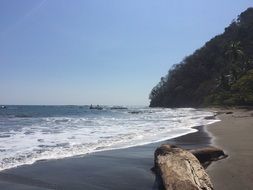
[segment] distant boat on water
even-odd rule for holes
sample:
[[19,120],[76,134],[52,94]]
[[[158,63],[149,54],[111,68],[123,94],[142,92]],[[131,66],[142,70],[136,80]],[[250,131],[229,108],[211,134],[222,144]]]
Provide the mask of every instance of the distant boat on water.
[[100,105],[94,106],[91,104],[90,109],[103,110],[103,107],[99,106]]
[[1,106],[1,109],[6,109],[8,107],[4,106]]
[[119,106],[112,106],[114,107],[109,108],[113,110],[114,109],[122,110],[123,109],[129,109],[127,107]]

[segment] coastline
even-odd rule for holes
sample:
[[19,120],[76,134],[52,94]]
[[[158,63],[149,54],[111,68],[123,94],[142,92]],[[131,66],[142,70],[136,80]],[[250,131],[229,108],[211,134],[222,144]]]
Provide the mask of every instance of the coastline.
[[213,163],[207,168],[207,172],[210,176],[215,189],[216,190],[237,190],[239,189],[248,190],[253,188],[253,140],[252,136],[253,132],[253,110],[235,109],[212,109],[212,111],[216,111],[219,113],[218,117],[221,121],[207,126],[207,131],[211,134],[212,138],[212,144],[217,147],[223,149],[228,156],[228,158]]
[[157,147],[163,143],[176,144],[184,148],[189,149],[207,146],[211,144],[211,138],[208,133],[206,133],[204,126],[199,126],[197,132],[192,133],[157,143],[155,143],[139,146],[122,149],[103,151],[90,154],[78,157],[74,157],[56,160],[48,160],[35,163],[31,165],[25,165],[0,172],[0,189],[21,190],[27,190],[31,189],[36,190],[61,189],[62,190],[73,189],[77,190],[86,189],[97,190],[108,189],[112,190],[125,189],[134,189],[138,188],[140,190],[157,189],[157,183],[154,174],[149,170],[153,167],[154,159],[154,152]]

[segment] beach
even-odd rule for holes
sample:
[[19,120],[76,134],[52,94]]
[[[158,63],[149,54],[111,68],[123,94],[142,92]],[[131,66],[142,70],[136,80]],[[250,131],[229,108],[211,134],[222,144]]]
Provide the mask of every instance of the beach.
[[207,171],[210,176],[216,190],[248,190],[253,189],[253,135],[253,111],[241,109],[234,109],[230,110],[215,110],[221,112],[225,112],[218,116],[222,121],[215,123],[208,126],[207,129],[213,137],[211,142],[216,146],[222,148],[229,157],[223,160],[221,160],[212,164],[207,169]]
[[10,169],[0,172],[0,189],[9,190],[47,190],[51,189],[72,190],[86,189],[95,190],[104,190],[108,189],[112,190],[121,189],[125,190],[132,189],[144,190],[151,189],[153,190],[158,189],[156,177],[150,169],[153,167],[155,149],[162,144],[173,144],[188,149],[204,147],[212,145],[223,149],[229,157],[220,161],[214,162],[207,168],[207,172],[210,176],[215,190],[252,189],[253,173],[253,169],[252,126],[253,122],[252,111],[240,110],[230,110],[212,109],[212,111],[219,113],[217,117],[222,121],[206,126],[199,126],[197,132],[192,133],[157,143],[153,143],[145,145],[127,148],[97,152],[80,156],[76,156],[62,159],[44,160],[38,161],[30,165],[25,165]]
[[62,189],[60,190],[77,190],[82,189],[99,190],[108,189],[112,190],[125,189],[125,190],[134,189],[144,190],[151,189],[157,189],[157,186],[155,176],[150,170],[153,166],[154,160],[154,151],[160,144],[165,143],[176,144],[188,149],[206,146],[210,144],[210,137],[205,131],[203,127],[198,127],[198,132],[192,133],[166,141],[140,146],[123,149],[104,151],[82,156],[83,157],[76,157],[54,160],[39,161],[31,165],[26,165],[4,171],[0,173],[0,189],[9,190],[26,190],[30,189],[35,190]]

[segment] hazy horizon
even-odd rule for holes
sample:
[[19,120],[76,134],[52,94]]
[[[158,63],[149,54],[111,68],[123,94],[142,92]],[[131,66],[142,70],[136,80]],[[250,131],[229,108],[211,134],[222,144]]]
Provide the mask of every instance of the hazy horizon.
[[45,0],[2,0],[0,4],[0,92],[0,104],[9,105],[88,105],[92,104],[111,105],[149,105],[148,95],[151,90],[167,72],[172,65],[180,62],[185,56],[189,55],[199,48],[216,35],[221,34],[228,25],[242,12],[253,4],[252,0],[243,0],[239,2],[235,0],[213,1],[189,0],[157,1],[146,0],[134,1],[117,1],[110,0],[86,1],[78,0],[71,2],[60,0],[51,1]]

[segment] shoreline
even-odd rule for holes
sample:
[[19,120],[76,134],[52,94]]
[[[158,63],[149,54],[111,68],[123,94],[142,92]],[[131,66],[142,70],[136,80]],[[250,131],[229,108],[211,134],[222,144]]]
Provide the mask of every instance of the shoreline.
[[223,149],[226,154],[228,154],[228,158],[213,163],[207,168],[207,172],[210,176],[212,182],[214,186],[215,190],[236,190],[241,189],[245,190],[252,189],[253,185],[253,140],[252,136],[253,132],[253,111],[244,109],[213,109],[211,110],[219,112],[218,117],[221,121],[207,126],[206,128],[208,133],[212,136],[211,142],[213,146]]
[[196,127],[198,131],[164,141],[156,143],[122,149],[111,150],[98,152],[86,155],[56,160],[48,160],[35,163],[31,165],[25,165],[6,170],[0,172],[0,189],[22,190],[26,190],[30,189],[35,190],[62,189],[76,189],[74,190],[83,189],[99,190],[106,189],[114,190],[119,189],[136,189],[137,186],[139,190],[153,189],[153,190],[157,189],[157,182],[154,175],[150,169],[153,167],[154,159],[154,150],[160,145],[165,143],[174,144],[187,149],[209,146],[211,142],[211,138],[205,130],[206,126]]
[[206,170],[210,177],[215,190],[224,190],[251,189],[253,178],[253,161],[250,160],[253,156],[253,151],[251,139],[251,134],[253,134],[253,127],[249,128],[253,122],[253,111],[238,109],[212,108],[207,110],[216,113],[215,117],[221,121],[203,126],[193,127],[197,131],[167,140],[141,145],[119,149],[115,149],[99,151],[93,153],[59,159],[37,161],[30,165],[24,165],[14,168],[4,170],[0,172],[0,189],[25,190],[73,189],[80,189],[103,190],[108,189],[112,190],[121,189],[134,189],[137,187],[141,190],[147,189],[158,190],[156,177],[150,170],[153,166],[155,149],[162,144],[173,144],[186,149],[193,149],[210,146],[221,148],[228,156],[228,158],[211,163]]

